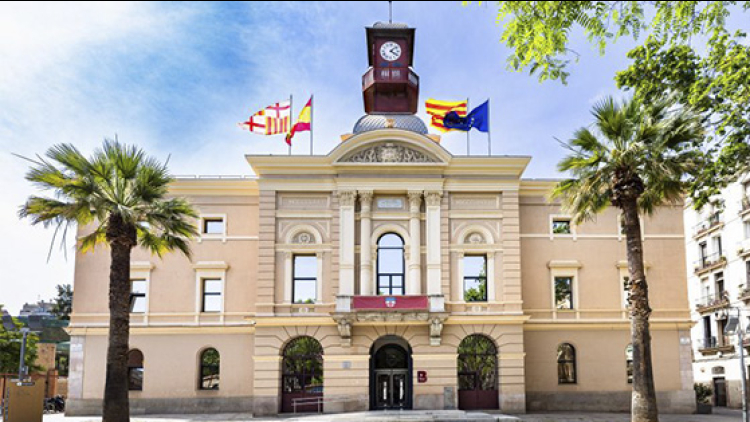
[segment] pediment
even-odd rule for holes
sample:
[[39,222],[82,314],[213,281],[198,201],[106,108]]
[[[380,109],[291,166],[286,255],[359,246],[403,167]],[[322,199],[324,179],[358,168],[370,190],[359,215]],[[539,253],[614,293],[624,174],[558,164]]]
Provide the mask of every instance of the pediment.
[[385,163],[389,164],[408,163],[442,163],[443,161],[430,153],[399,142],[385,142],[367,146],[344,155],[341,159],[336,161],[340,163]]

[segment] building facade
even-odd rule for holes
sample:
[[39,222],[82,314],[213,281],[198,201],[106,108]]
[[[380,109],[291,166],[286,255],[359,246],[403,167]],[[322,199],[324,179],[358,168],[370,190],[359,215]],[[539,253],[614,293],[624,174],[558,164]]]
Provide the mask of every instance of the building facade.
[[[174,253],[159,259],[135,250],[132,261],[130,384],[134,412],[248,411],[258,415],[297,411],[335,412],[374,409],[498,409],[512,414],[533,410],[629,410],[631,397],[629,341],[630,327],[625,303],[626,253],[617,210],[606,211],[595,222],[577,225],[546,197],[556,181],[522,179],[530,156],[456,156],[447,151],[416,115],[419,79],[412,69],[414,29],[401,24],[377,24],[367,30],[370,65],[362,80],[366,114],[330,153],[324,155],[298,156],[248,155],[247,160],[256,177],[177,179],[170,193],[188,198],[200,212],[200,236],[192,243],[193,261]],[[662,208],[642,223],[651,297],[654,370],[660,408],[668,412],[691,412],[695,409],[684,252],[682,205]],[[70,414],[96,413],[101,408],[107,340],[107,251],[76,255],[76,292],[71,325]]]
[[[685,225],[689,287],[694,325],[692,332],[694,343],[694,371],[696,381],[710,386],[714,389],[713,404],[719,406],[741,407],[741,379],[737,337],[723,334],[730,317],[741,311],[743,329],[749,325],[745,317],[750,296],[750,177],[746,176],[723,190],[715,203],[697,212],[688,206],[685,211]],[[743,340],[743,348],[747,346]]]

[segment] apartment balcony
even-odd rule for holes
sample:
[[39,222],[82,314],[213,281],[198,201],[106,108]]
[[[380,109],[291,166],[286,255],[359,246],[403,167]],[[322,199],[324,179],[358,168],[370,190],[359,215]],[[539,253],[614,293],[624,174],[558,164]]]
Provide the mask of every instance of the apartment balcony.
[[734,352],[735,346],[733,345],[729,336],[725,336],[715,337],[705,338],[697,341],[698,345],[698,351],[704,355],[712,355],[720,353],[729,353]]
[[737,243],[737,248],[736,252],[738,257],[743,258],[750,256],[750,238],[742,240],[742,241]]
[[720,268],[726,265],[726,257],[718,253],[714,253],[703,257],[697,261],[695,261],[694,272],[698,275],[711,271],[715,269]]
[[696,302],[696,311],[700,313],[712,312],[719,309],[723,309],[728,307],[730,303],[727,291],[723,291],[712,295],[708,295],[703,297]]
[[718,230],[724,225],[723,220],[722,213],[717,211],[710,216],[705,220],[694,226],[694,233],[693,237],[697,238],[701,237]]
[[746,287],[739,293],[738,298],[738,300],[745,302],[750,302],[750,287]]
[[353,325],[375,323],[400,323],[407,322],[417,325],[422,324],[429,325],[431,344],[436,345],[440,344],[443,323],[448,317],[445,307],[443,295],[395,295],[359,296],[339,295],[336,299],[336,312],[332,315],[337,324],[344,345],[349,345],[351,337],[351,329]]

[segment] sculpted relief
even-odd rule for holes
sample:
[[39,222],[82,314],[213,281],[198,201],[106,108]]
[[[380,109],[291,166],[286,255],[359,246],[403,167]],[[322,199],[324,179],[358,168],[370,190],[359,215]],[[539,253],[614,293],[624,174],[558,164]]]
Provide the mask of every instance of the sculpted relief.
[[343,158],[342,162],[379,163],[429,163],[438,162],[438,160],[420,151],[405,146],[392,143],[387,143],[374,146],[356,152]]

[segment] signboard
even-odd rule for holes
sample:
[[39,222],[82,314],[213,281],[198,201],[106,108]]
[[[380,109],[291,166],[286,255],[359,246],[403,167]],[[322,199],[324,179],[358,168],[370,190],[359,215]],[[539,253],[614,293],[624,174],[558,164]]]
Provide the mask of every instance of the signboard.
[[418,371],[417,373],[418,383],[426,383],[428,378],[427,377],[427,372],[425,371]]
[[428,307],[428,296],[355,296],[352,300],[352,308],[362,310],[426,310]]

